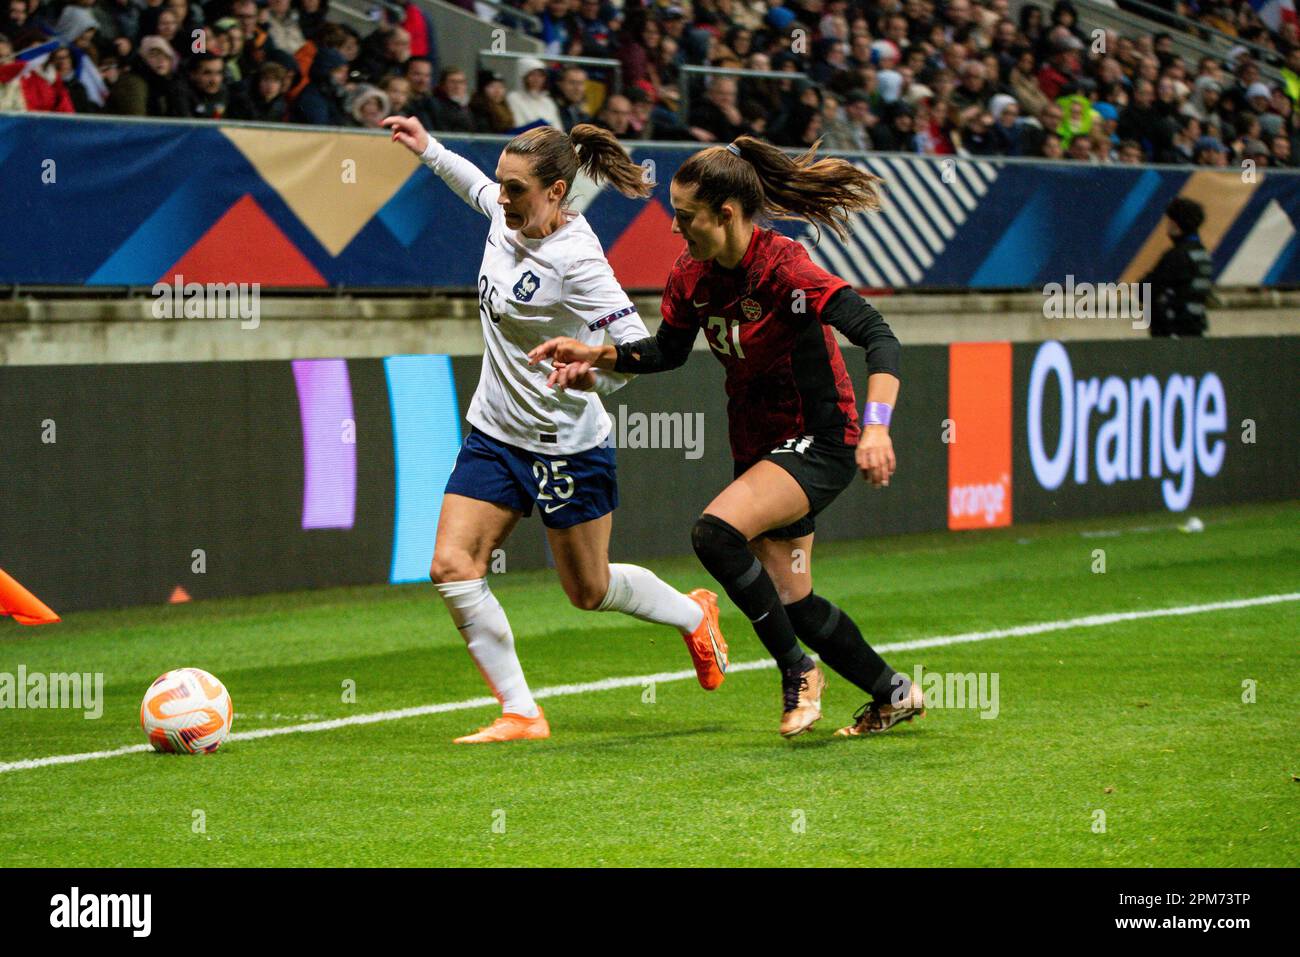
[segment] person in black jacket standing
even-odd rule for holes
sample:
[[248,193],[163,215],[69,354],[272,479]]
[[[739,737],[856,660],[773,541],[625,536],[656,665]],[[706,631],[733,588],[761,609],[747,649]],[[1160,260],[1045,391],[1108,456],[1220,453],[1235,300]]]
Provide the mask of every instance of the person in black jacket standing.
[[1201,243],[1198,232],[1205,218],[1204,208],[1192,199],[1177,197],[1166,207],[1166,216],[1169,221],[1168,233],[1174,244],[1141,281],[1150,284],[1151,321],[1150,330],[1151,336],[1202,336],[1208,329],[1206,303],[1212,290],[1213,263],[1210,254]]

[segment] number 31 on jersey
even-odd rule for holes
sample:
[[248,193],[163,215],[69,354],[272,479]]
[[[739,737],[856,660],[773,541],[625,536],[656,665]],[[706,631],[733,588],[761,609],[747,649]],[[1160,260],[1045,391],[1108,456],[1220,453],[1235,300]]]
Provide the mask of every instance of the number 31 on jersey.
[[735,319],[729,321],[723,317],[717,316],[710,316],[707,322],[706,331],[706,339],[712,349],[724,356],[733,354],[740,359],[745,358],[744,352],[741,346],[740,338],[741,322]]

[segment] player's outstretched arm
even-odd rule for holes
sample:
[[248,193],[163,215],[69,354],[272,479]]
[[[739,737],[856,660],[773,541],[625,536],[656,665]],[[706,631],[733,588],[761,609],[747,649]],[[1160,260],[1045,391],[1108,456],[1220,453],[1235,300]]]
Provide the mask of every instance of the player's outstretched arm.
[[491,217],[499,186],[472,163],[445,147],[426,132],[417,118],[402,116],[388,116],[380,124],[392,130],[392,139],[414,152],[426,166],[442,178],[462,200],[485,215]]
[[598,369],[637,374],[669,371],[685,364],[699,329],[687,330],[661,323],[656,335],[637,340],[591,347],[569,337],[559,337],[543,343],[529,352],[529,363],[534,364],[548,358],[552,360],[553,370],[547,385],[564,384],[569,377],[579,375],[590,369]]

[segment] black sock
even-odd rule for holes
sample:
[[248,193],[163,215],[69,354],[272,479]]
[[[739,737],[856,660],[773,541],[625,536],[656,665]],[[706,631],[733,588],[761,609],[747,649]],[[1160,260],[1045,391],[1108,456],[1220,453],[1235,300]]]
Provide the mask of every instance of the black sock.
[[805,670],[813,664],[798,643],[795,630],[780,600],[773,582],[756,557],[749,551],[747,542],[742,534],[726,522],[711,515],[703,515],[695,524],[692,534],[692,543],[701,563],[720,584],[734,603],[750,620],[761,642],[783,670]]
[[858,627],[849,616],[832,603],[813,592],[803,599],[784,607],[799,639],[820,656],[821,660],[835,671],[872,696],[873,700],[882,704],[890,702],[892,696],[906,696],[910,683],[906,676],[896,673],[864,639]]

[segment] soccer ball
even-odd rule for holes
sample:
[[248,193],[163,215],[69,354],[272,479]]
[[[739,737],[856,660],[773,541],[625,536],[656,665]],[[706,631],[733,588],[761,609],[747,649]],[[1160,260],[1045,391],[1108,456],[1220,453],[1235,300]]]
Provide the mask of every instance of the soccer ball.
[[233,708],[230,696],[221,682],[208,672],[195,668],[182,668],[165,673],[153,682],[144,696],[140,711],[141,725],[154,748],[161,752],[193,754],[216,751],[229,733],[233,719]]

